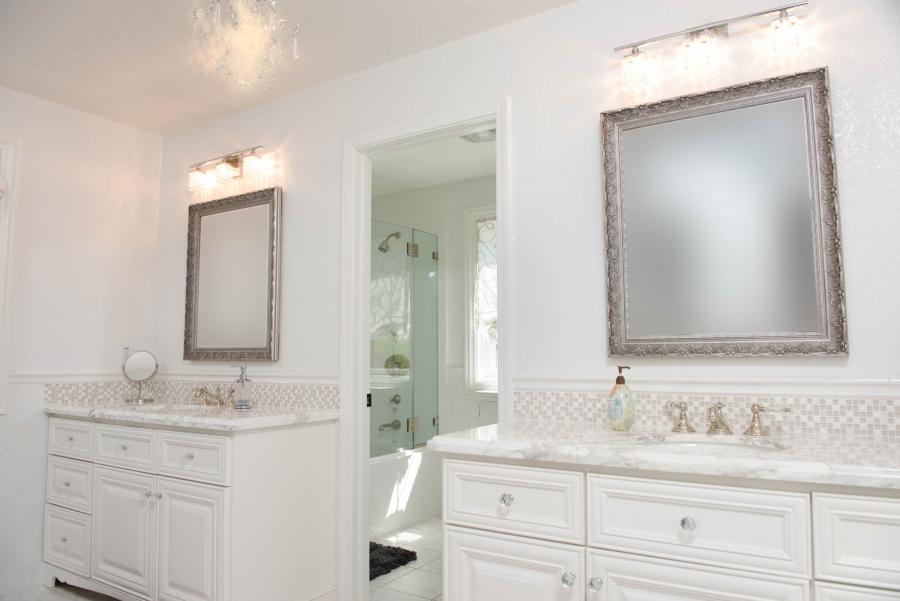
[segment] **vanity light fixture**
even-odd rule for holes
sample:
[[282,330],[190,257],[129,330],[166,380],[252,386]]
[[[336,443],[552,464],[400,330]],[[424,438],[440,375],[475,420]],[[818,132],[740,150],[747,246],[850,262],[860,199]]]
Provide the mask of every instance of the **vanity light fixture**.
[[646,54],[640,51],[639,47],[633,46],[631,51],[623,60],[622,66],[623,70],[623,81],[626,87],[632,91],[636,91],[644,85],[648,80],[649,60]]
[[626,85],[635,74],[635,67],[639,56],[644,56],[640,48],[666,40],[679,37],[684,38],[682,49],[685,68],[704,67],[716,60],[715,56],[717,40],[728,35],[728,25],[735,23],[777,13],[780,17],[770,26],[775,35],[776,43],[787,47],[789,40],[796,40],[795,46],[799,46],[801,26],[798,17],[790,11],[809,5],[807,0],[800,0],[789,4],[709,23],[683,30],[646,39],[614,48],[614,53],[629,52],[623,59],[623,67]]
[[188,176],[188,188],[190,192],[211,192],[217,185],[229,183],[239,179],[260,180],[268,180],[275,173],[275,162],[272,156],[259,154],[263,146],[255,146],[203,161],[190,166]]

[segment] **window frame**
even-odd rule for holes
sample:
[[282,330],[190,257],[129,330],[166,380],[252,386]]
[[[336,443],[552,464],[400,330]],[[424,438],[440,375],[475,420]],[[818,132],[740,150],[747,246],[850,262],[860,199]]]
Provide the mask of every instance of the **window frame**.
[[[466,281],[464,302],[465,306],[465,388],[467,394],[489,395],[495,398],[499,391],[499,364],[497,381],[492,383],[480,382],[476,379],[475,359],[476,355],[475,318],[474,300],[477,273],[476,269],[478,232],[477,225],[479,221],[486,219],[497,220],[497,210],[495,206],[467,208],[464,212],[464,272]],[[498,252],[498,273],[500,269]],[[500,307],[498,300],[498,316]],[[500,279],[498,275],[498,287]]]

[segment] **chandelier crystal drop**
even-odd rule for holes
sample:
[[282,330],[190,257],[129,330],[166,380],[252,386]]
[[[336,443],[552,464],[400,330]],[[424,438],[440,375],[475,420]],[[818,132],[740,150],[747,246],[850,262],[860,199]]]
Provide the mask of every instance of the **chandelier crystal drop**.
[[208,0],[203,6],[194,10],[192,41],[199,53],[201,63],[211,71],[217,71],[241,88],[249,88],[259,85],[269,90],[273,82],[276,71],[288,56],[299,60],[299,24],[279,17],[278,0]]

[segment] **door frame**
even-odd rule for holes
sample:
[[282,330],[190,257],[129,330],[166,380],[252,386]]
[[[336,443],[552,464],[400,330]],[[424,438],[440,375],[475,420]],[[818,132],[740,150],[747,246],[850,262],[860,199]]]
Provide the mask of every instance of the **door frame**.
[[340,601],[366,601],[369,597],[368,573],[369,441],[370,414],[364,403],[369,389],[369,358],[371,219],[371,157],[374,153],[408,146],[490,123],[496,126],[496,188],[498,269],[498,330],[500,354],[498,402],[498,418],[501,423],[510,422],[512,415],[513,332],[507,325],[513,322],[510,302],[512,238],[510,202],[510,99],[502,98],[468,106],[378,130],[345,140],[343,150],[343,163],[340,346],[340,384],[341,406],[338,489],[338,591]]

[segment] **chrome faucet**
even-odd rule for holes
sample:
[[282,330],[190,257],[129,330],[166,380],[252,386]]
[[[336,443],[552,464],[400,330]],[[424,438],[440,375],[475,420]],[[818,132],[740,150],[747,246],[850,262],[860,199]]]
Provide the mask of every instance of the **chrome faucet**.
[[707,434],[732,434],[731,428],[728,424],[723,415],[721,410],[725,405],[721,402],[717,402],[707,410],[707,419],[710,425]]
[[670,411],[677,409],[679,413],[673,426],[672,432],[681,433],[691,433],[695,432],[695,428],[689,424],[687,414],[688,407],[686,402],[677,402],[667,401],[666,406]]
[[228,407],[232,407],[234,403],[235,390],[233,386],[223,387],[215,387],[211,390],[205,386],[201,386],[194,389],[194,397],[200,404],[210,406],[220,407],[224,406]]

